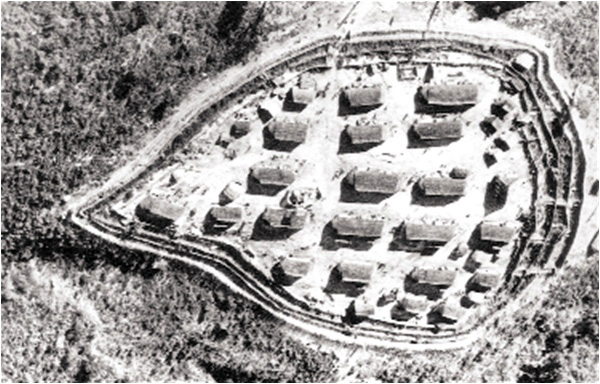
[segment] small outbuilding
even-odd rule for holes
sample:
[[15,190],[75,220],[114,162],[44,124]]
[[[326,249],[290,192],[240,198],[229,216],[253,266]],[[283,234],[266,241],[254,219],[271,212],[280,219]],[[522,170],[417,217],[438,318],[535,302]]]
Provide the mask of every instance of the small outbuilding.
[[514,58],[511,63],[513,68],[519,72],[523,73],[527,73],[531,72],[535,65],[535,58],[531,54],[527,52],[523,52]]
[[251,123],[247,120],[236,120],[232,125],[230,131],[230,135],[235,138],[239,138],[244,136],[248,134],[250,132],[251,128]]
[[244,193],[244,188],[240,182],[235,181],[228,183],[225,187],[221,192],[219,196],[219,202],[224,205],[229,203],[235,200],[239,197]]
[[417,68],[414,66],[405,66],[398,62],[397,67],[397,80],[400,81],[413,80],[417,78],[418,76]]
[[514,116],[518,111],[518,106],[516,102],[511,98],[499,98],[494,100],[491,106],[491,114],[503,120],[507,120]]
[[463,167],[454,167],[449,174],[450,177],[454,179],[466,179],[469,175],[470,173],[468,169]]
[[426,312],[428,307],[428,301],[426,296],[420,295],[406,294],[398,303],[404,311],[408,312],[412,314],[420,314]]
[[154,225],[160,227],[165,227],[171,225],[181,217],[185,211],[184,207],[169,202],[157,197],[148,195],[136,206],[135,213],[140,220]]
[[418,186],[423,196],[429,197],[433,196],[452,197],[459,197],[464,195],[466,187],[466,179],[457,179],[445,177],[423,177],[418,181]]
[[490,136],[504,129],[505,123],[502,119],[496,116],[488,116],[481,122],[480,126],[483,132],[488,136]]
[[341,215],[337,215],[332,221],[332,226],[338,236],[346,237],[369,238],[373,239],[381,237],[384,225],[384,220],[376,218],[366,218],[357,216]]

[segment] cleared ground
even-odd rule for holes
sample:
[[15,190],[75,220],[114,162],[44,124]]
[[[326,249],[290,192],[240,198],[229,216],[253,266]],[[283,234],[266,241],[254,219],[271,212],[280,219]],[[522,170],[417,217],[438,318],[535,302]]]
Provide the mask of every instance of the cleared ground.
[[[201,234],[204,220],[209,209],[218,203],[219,194],[229,182],[237,181],[245,185],[250,167],[264,161],[288,164],[297,170],[296,181],[288,189],[307,186],[319,188],[323,196],[310,210],[310,218],[304,229],[283,240],[255,240],[251,238],[257,219],[266,207],[280,206],[286,189],[273,196],[245,193],[233,203],[244,208],[244,222],[228,230],[223,236],[243,246],[256,256],[248,259],[269,277],[276,261],[291,255],[311,258],[314,264],[308,274],[288,288],[292,294],[328,312],[342,316],[353,298],[342,294],[327,294],[323,292],[334,266],[342,260],[370,261],[378,266],[363,296],[374,304],[382,294],[396,292],[399,298],[403,296],[406,275],[417,266],[458,268],[459,273],[453,285],[430,303],[430,308],[449,297],[461,298],[465,293],[465,285],[472,274],[463,268],[470,251],[458,259],[448,257],[457,245],[466,243],[476,225],[484,218],[511,221],[532,205],[527,163],[516,132],[504,130],[502,136],[512,148],[505,152],[493,147],[493,138],[486,137],[478,125],[489,114],[492,101],[499,96],[499,81],[493,66],[483,69],[471,64],[487,64],[463,54],[447,53],[419,57],[415,80],[398,80],[395,65],[368,73],[364,66],[356,69],[335,69],[310,74],[323,94],[301,112],[282,111],[285,92],[297,81],[297,73],[284,74],[275,89],[253,95],[229,110],[225,110],[190,143],[188,153],[178,164],[155,173],[147,183],[125,202],[119,202],[112,207],[127,217],[132,217],[135,206],[149,193],[186,207],[186,214],[177,223],[177,232]],[[476,106],[457,116],[465,123],[461,139],[446,145],[434,147],[417,145],[409,141],[407,133],[413,122],[432,118],[415,114],[414,95],[423,78],[427,61],[439,62],[434,68],[434,83],[475,83],[479,90],[479,101]],[[338,213],[375,214],[386,218],[383,236],[365,250],[344,247],[328,251],[321,246],[326,224]],[[457,227],[457,237],[432,255],[389,249],[394,231],[404,220],[422,218],[449,220]],[[341,181],[350,170],[358,166],[392,170],[401,173],[401,188],[399,192],[375,204],[348,203],[340,201]],[[263,143],[263,124],[257,116],[258,105],[267,106],[274,116],[309,119],[307,140],[289,153],[265,149]],[[470,170],[466,195],[455,201],[437,205],[425,205],[412,197],[413,185],[422,176],[447,175],[456,165]],[[339,95],[343,86],[384,85],[386,102],[380,107],[363,115],[339,116]],[[345,126],[365,122],[383,124],[391,134],[384,143],[365,152],[340,154],[340,135]],[[513,180],[505,207],[493,212],[485,212],[484,197],[487,184],[496,174],[509,175]],[[242,138],[232,139],[229,135],[231,124],[242,116],[252,121],[252,131]],[[492,265],[501,272],[507,267],[509,249],[502,249]],[[392,303],[376,307],[375,318],[389,320]],[[488,168],[483,159],[483,153],[492,148],[499,161]],[[423,315],[410,321],[423,324],[428,320]],[[365,65],[369,59],[361,57],[356,64]]]

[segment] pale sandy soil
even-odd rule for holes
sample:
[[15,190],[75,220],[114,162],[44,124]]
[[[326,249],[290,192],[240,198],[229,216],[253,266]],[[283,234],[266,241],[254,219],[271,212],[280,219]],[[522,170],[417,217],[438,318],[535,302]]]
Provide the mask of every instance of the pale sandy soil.
[[[413,98],[426,66],[419,65],[419,79],[408,81],[397,81],[395,65],[370,77],[363,69],[332,70],[312,75],[321,89],[327,89],[325,97],[318,98],[300,113],[282,111],[282,96],[297,78],[295,73],[284,74],[287,83],[268,94],[263,92],[250,96],[241,103],[223,112],[190,143],[191,154],[181,163],[158,172],[126,203],[115,206],[126,215],[132,215],[134,207],[148,192],[187,207],[186,215],[177,223],[180,232],[201,233],[203,219],[211,206],[217,203],[219,193],[231,180],[246,183],[249,167],[260,162],[271,161],[289,164],[297,170],[297,179],[290,188],[301,186],[317,186],[324,197],[312,207],[310,219],[306,227],[286,240],[250,240],[254,224],[266,206],[279,206],[285,190],[274,196],[244,194],[232,204],[244,206],[244,223],[228,230],[226,237],[250,250],[258,256],[249,260],[269,277],[271,268],[280,258],[292,255],[309,257],[315,262],[308,275],[288,288],[291,293],[331,313],[342,315],[352,299],[341,294],[327,295],[323,293],[332,268],[341,260],[359,260],[373,262],[377,267],[371,283],[363,294],[373,303],[382,294],[396,289],[402,297],[404,277],[416,266],[436,266],[456,268],[460,271],[454,285],[447,290],[442,298],[464,295],[465,285],[472,274],[463,269],[467,255],[455,260],[448,259],[449,252],[457,245],[466,242],[474,228],[485,216],[483,202],[486,185],[495,174],[507,174],[517,180],[511,185],[508,202],[504,208],[489,215],[491,219],[511,221],[530,206],[531,186],[528,180],[528,167],[516,133],[506,130],[502,136],[511,144],[511,150],[504,152],[497,150],[499,162],[488,168],[483,161],[484,150],[493,147],[492,139],[486,137],[479,127],[479,122],[488,115],[491,101],[498,96],[499,81],[486,71],[469,67],[436,65],[434,81],[452,83],[469,81],[479,85],[480,103],[459,116],[465,123],[463,138],[444,147],[408,148],[407,132],[413,122],[427,117],[415,115]],[[325,250],[319,245],[324,227],[337,213],[375,214],[386,218],[384,233],[367,252],[350,249]],[[388,250],[395,228],[407,219],[440,219],[452,221],[458,230],[456,239],[433,255],[423,256],[417,252],[393,251]],[[393,170],[401,174],[402,186],[399,192],[377,204],[340,203],[340,181],[355,166]],[[306,142],[289,153],[263,149],[262,125],[256,113],[257,105],[266,103],[272,106],[275,115],[310,119],[310,127]],[[413,185],[422,175],[447,175],[454,166],[466,167],[471,171],[465,196],[454,202],[438,206],[424,206],[413,203],[411,196]],[[385,125],[391,133],[386,142],[366,152],[338,154],[340,134],[345,126],[360,121],[368,121]],[[365,114],[342,117],[338,116],[339,88],[356,85],[381,84],[385,87],[385,105]],[[233,141],[226,149],[214,144],[221,138],[227,138],[231,122],[240,115],[251,119],[253,128],[249,135]],[[446,54],[418,57],[423,63],[432,60],[471,63],[475,60],[465,54]],[[392,304],[376,308],[375,317],[388,320]],[[494,266],[501,271],[506,267],[508,249],[504,249]],[[169,180],[173,172],[179,181],[170,187]],[[425,317],[411,320],[424,324]]]

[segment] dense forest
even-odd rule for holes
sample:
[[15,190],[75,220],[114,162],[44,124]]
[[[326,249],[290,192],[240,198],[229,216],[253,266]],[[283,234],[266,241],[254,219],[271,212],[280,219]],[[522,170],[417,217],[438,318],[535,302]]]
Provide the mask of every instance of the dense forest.
[[284,326],[200,272],[174,266],[154,269],[155,261],[151,256],[131,254],[71,228],[59,218],[63,197],[89,182],[97,182],[133,155],[140,142],[161,127],[161,122],[192,86],[229,66],[244,60],[274,25],[264,22],[265,3],[153,3],[149,2],[43,3],[2,4],[2,249],[3,381],[137,381],[187,379],[203,380],[211,376],[201,375],[205,369],[217,380],[253,381],[268,380],[322,381],[331,370],[333,355],[308,349],[283,337]]
[[201,79],[240,61],[255,47],[261,36],[264,4],[243,2],[221,3],[157,3],[135,2],[85,3],[66,2],[62,3],[15,3],[2,5],[2,188],[2,239],[3,259],[28,259],[42,246],[65,240],[64,230],[54,217],[63,197],[84,184],[103,177],[133,153],[144,135],[159,128],[161,122],[188,89]]
[[[206,381],[334,381],[350,377],[391,381],[593,381],[589,366],[598,367],[598,258],[591,258],[552,277],[538,294],[522,299],[502,315],[506,321],[494,322],[481,341],[465,351],[389,355],[366,351],[369,358],[352,360],[353,366],[340,373],[344,351],[310,347],[289,336],[294,330],[237,296],[207,274],[149,256],[120,249],[70,227],[59,218],[64,196],[87,184],[99,183],[108,173],[131,158],[191,88],[229,66],[245,61],[274,32],[287,39],[328,21],[326,12],[339,12],[333,2],[322,9],[313,3],[289,3],[290,12],[280,3],[236,2],[223,3],[131,2],[2,3],[2,319],[2,381]],[[535,2],[507,13],[504,22],[538,33],[558,47],[558,66],[567,77],[596,86],[598,77],[598,6],[596,2],[547,5]],[[440,5],[450,10],[459,2]],[[591,108],[597,111],[597,91]],[[284,26],[272,21],[280,16]]]

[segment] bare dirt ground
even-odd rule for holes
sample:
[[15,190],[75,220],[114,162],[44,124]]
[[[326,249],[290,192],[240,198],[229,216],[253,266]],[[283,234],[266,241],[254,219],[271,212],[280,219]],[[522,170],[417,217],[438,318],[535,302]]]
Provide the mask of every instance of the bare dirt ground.
[[[448,259],[450,247],[443,248],[434,255],[424,256],[417,252],[393,251],[388,250],[395,229],[406,219],[443,219],[453,222],[457,229],[457,237],[451,244],[466,243],[473,229],[487,213],[487,218],[510,222],[530,206],[531,186],[528,180],[527,163],[519,144],[517,132],[505,131],[503,137],[511,144],[511,150],[504,152],[496,150],[500,161],[488,168],[483,161],[483,152],[494,146],[479,127],[479,122],[489,114],[490,104],[498,95],[498,80],[485,71],[466,66],[435,66],[435,81],[450,83],[470,81],[478,86],[481,97],[477,106],[457,116],[465,123],[464,138],[445,146],[433,147],[409,147],[407,131],[414,122],[429,118],[415,114],[413,97],[425,71],[424,63],[418,67],[419,78],[412,80],[397,81],[395,66],[368,75],[364,69],[341,69],[312,74],[320,90],[326,90],[324,97],[318,98],[300,113],[283,111],[282,95],[293,85],[298,74],[288,73],[281,77],[289,80],[274,90],[253,95],[231,109],[222,111],[214,123],[204,129],[189,145],[191,154],[179,164],[159,172],[126,203],[118,203],[112,207],[130,218],[135,207],[148,192],[186,207],[187,213],[178,224],[180,232],[201,234],[203,221],[210,207],[217,203],[219,193],[231,181],[246,182],[249,167],[260,162],[271,161],[289,164],[299,170],[296,180],[290,188],[305,186],[318,187],[324,197],[311,210],[311,216],[307,227],[285,240],[252,240],[251,235],[258,217],[267,206],[279,206],[285,190],[274,196],[245,194],[232,204],[244,206],[244,223],[229,230],[226,237],[252,251],[257,257],[249,260],[269,277],[273,265],[283,257],[291,255],[311,258],[314,264],[309,273],[289,288],[291,293],[328,312],[343,315],[352,298],[341,294],[326,295],[323,291],[328,282],[331,269],[341,260],[361,260],[375,263],[378,267],[364,295],[372,304],[383,294],[395,290],[402,296],[406,274],[418,266],[458,268],[460,272],[455,283],[440,299],[464,296],[465,284],[472,274],[463,269],[467,255],[455,260]],[[325,250],[320,245],[325,225],[338,213],[374,214],[387,217],[383,235],[367,252],[348,248]],[[401,173],[401,191],[376,204],[340,203],[340,184],[343,177],[356,166],[392,170]],[[311,121],[307,141],[289,153],[263,149],[262,124],[256,113],[257,106],[266,104],[277,117],[305,118]],[[471,171],[465,196],[450,204],[426,207],[412,200],[412,188],[420,176],[447,175],[454,166],[466,167]],[[341,87],[379,84],[385,87],[386,101],[383,106],[365,114],[338,117],[338,101]],[[365,152],[339,154],[340,135],[345,125],[366,122],[384,124],[391,134],[386,142]],[[492,213],[485,212],[483,201],[487,184],[495,174],[509,175],[515,179],[505,208]],[[239,115],[251,119],[253,129],[247,136],[233,141],[224,149],[215,143],[228,139],[229,127]],[[460,54],[444,54],[419,58],[423,63],[434,60],[468,64],[478,60]],[[377,308],[374,317],[389,321],[392,303]],[[506,249],[494,264],[502,272],[508,261]],[[423,317],[412,321],[423,324],[427,319]],[[178,181],[173,185],[169,185],[172,174]]]

